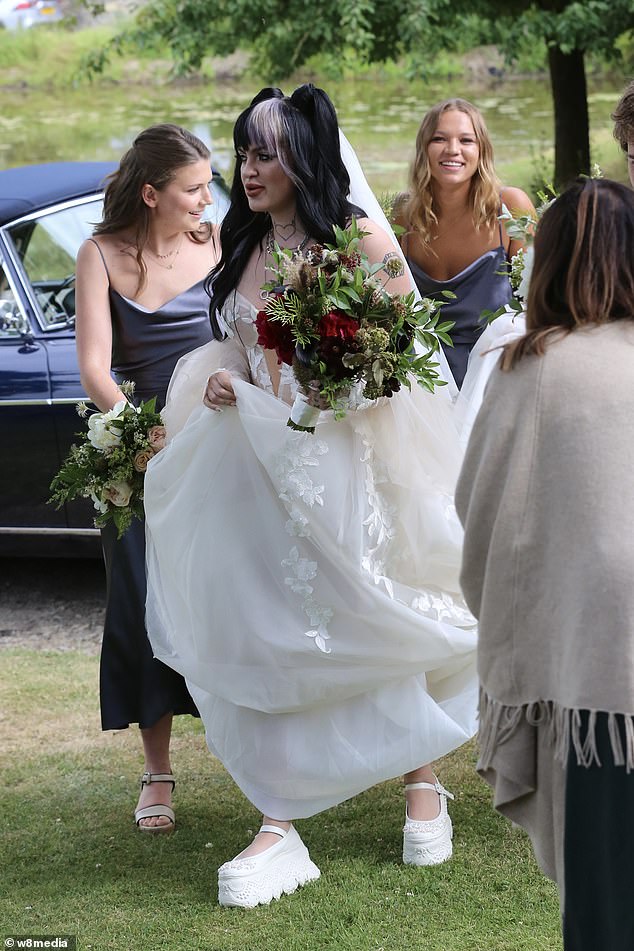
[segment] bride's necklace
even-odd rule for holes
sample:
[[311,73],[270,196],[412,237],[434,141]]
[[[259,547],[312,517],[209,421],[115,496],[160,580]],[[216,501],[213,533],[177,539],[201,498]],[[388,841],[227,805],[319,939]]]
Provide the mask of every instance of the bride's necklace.
[[[145,249],[155,260],[156,265],[168,270],[172,270],[174,267],[184,239],[184,233],[183,231],[178,245],[169,252],[162,254],[152,251],[147,245]],[[169,263],[165,263],[169,258],[173,258]]]
[[[264,275],[266,280],[266,272],[272,270],[269,262],[275,247],[275,232],[280,233],[280,226],[273,225],[267,234],[265,245],[264,268]],[[300,243],[294,247],[290,247],[287,245],[283,247],[277,242],[278,246],[283,250],[290,250],[293,255],[301,253],[307,245],[310,239],[309,234],[305,233]],[[270,294],[267,290],[260,289],[260,298],[265,301]],[[295,217],[291,223],[294,230],[289,237],[297,231],[295,224]],[[281,226],[282,228],[289,226]]]
[[[309,240],[309,235],[305,234],[302,240],[297,246],[293,247],[286,245],[282,246],[278,241],[277,243],[281,250],[289,250],[294,254],[303,251]],[[266,244],[266,251],[267,255],[272,254],[276,244],[274,237],[273,228],[267,233]]]

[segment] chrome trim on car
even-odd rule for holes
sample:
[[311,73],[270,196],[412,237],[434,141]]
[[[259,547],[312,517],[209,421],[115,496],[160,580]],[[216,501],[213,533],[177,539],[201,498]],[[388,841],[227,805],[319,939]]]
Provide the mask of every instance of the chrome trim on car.
[[13,219],[2,226],[3,230],[7,231],[14,226],[58,212],[103,198],[103,189],[89,194],[69,199],[29,213],[29,214]]
[[75,405],[82,400],[77,397],[75,398],[52,398],[38,399],[16,400],[10,400],[0,399],[0,406],[35,406],[40,405],[44,406],[63,405]]
[[[9,259],[13,259],[14,252],[12,242],[0,240],[0,267],[6,279],[14,300],[21,315],[31,330],[31,322],[25,310],[20,291],[23,288],[16,281],[10,267],[5,266],[5,262]],[[0,342],[8,341],[13,342],[21,340],[19,335],[4,334],[0,333]]]
[[99,529],[79,528],[26,528],[17,526],[13,527],[10,526],[6,527],[0,526],[0,535],[62,536],[85,537],[97,537],[100,533]]

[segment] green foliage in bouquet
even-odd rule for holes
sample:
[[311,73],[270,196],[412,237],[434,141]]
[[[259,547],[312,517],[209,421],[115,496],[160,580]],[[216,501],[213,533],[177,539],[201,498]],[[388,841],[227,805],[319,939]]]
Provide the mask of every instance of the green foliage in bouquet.
[[[275,350],[280,361],[292,365],[295,376],[304,392],[317,391],[320,409],[333,409],[337,418],[345,415],[345,400],[352,384],[359,384],[362,398],[372,400],[389,396],[415,381],[430,391],[444,383],[434,359],[441,341],[451,345],[450,331],[453,322],[440,322],[442,303],[417,299],[414,292],[404,295],[390,294],[385,287],[387,280],[402,273],[402,260],[396,253],[383,262],[372,264],[359,247],[364,233],[354,219],[346,230],[334,227],[334,244],[314,245],[300,254],[276,246],[273,254],[275,279],[263,286],[268,295],[264,310],[259,312],[256,322],[261,346]],[[378,277],[381,271],[388,274],[384,281]]]
[[[165,445],[165,431],[161,417],[155,408],[156,400],[152,399],[135,406],[129,401],[120,401],[110,411],[103,413],[89,410],[85,403],[79,403],[77,409],[80,416],[88,418],[88,431],[77,434],[82,440],[72,446],[67,457],[51,484],[52,495],[49,501],[59,507],[76,497],[91,498],[96,510],[95,525],[101,527],[113,520],[120,538],[135,518],[143,518],[143,492],[145,472],[149,461]],[[131,392],[131,384],[123,384],[122,390]]]
[[[548,183],[537,194],[538,202],[535,215],[528,213],[515,216],[508,211],[499,216],[512,240],[521,242],[524,246],[514,254],[508,266],[508,274],[513,292],[513,297],[510,302],[494,311],[484,310],[480,318],[488,324],[504,314],[518,315],[525,311],[529,285],[533,263],[533,244],[536,229],[543,214],[558,197],[559,193],[552,183]],[[603,178],[603,173],[599,165],[593,164],[590,178]]]

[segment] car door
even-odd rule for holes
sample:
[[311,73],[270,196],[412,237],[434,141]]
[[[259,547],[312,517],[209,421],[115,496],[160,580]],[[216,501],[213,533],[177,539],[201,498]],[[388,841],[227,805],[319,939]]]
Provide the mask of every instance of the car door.
[[[29,305],[33,311],[36,326],[35,337],[46,353],[50,394],[50,426],[56,440],[56,456],[54,474],[76,436],[86,426],[76,413],[77,401],[87,399],[80,382],[74,334],[75,296],[74,290],[76,257],[79,246],[101,216],[101,200],[99,196],[89,196],[60,204],[26,217],[8,227],[8,231],[15,256],[16,269]],[[65,505],[66,524],[70,533],[85,530],[94,531],[94,510],[91,502],[79,500]]]
[[[48,356],[53,417],[60,458],[65,458],[72,443],[77,441],[77,434],[86,430],[86,422],[77,415],[77,401],[88,400],[80,382],[74,331],[72,328],[63,330],[49,331],[45,340]],[[69,530],[93,529],[95,512],[92,502],[85,500],[76,500],[65,505]]]
[[66,524],[65,512],[56,511],[48,503],[50,482],[60,463],[56,431],[51,404],[51,389],[47,349],[38,332],[39,328],[28,302],[25,298],[13,264],[8,255],[4,239],[0,234],[0,441],[3,463],[0,467],[0,533],[30,532],[44,527],[63,528]]

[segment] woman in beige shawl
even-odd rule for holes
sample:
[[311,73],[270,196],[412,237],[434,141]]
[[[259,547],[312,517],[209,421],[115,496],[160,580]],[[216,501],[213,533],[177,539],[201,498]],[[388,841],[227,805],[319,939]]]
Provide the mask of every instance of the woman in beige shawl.
[[529,291],[526,335],[508,346],[490,380],[472,435],[457,489],[457,509],[466,531],[461,581],[467,604],[480,621],[480,773],[493,788],[496,808],[528,831],[540,866],[559,885],[566,951],[633,951],[634,940],[634,192],[607,180],[584,180],[571,187],[545,212],[536,234],[534,269]]

